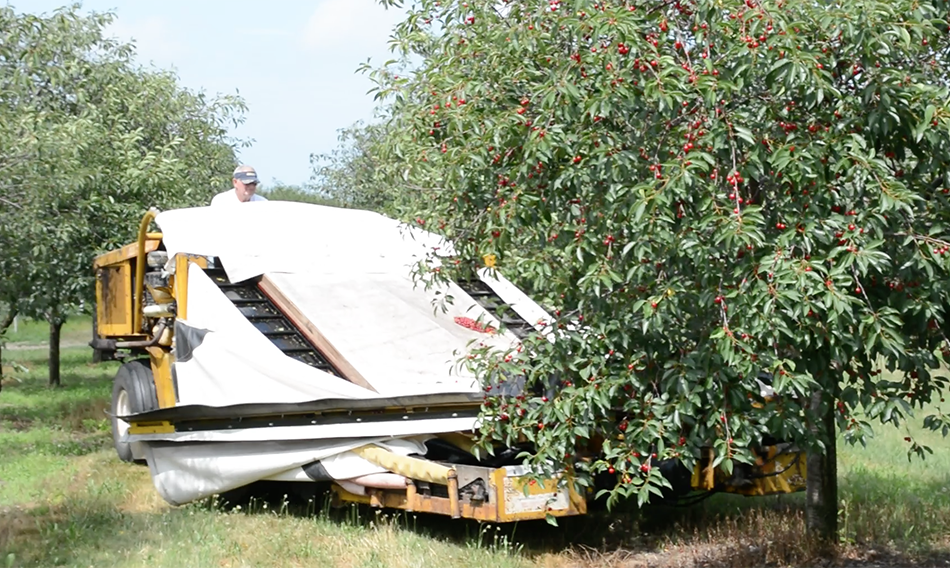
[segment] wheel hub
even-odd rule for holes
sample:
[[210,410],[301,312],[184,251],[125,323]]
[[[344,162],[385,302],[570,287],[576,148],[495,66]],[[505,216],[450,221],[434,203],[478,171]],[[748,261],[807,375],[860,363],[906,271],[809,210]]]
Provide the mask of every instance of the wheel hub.
[[[130,400],[127,391],[123,389],[119,391],[116,401],[116,412],[117,416],[125,416],[131,414]],[[130,426],[129,423],[119,418],[116,418],[116,432],[118,436],[118,440],[122,439],[128,431]]]

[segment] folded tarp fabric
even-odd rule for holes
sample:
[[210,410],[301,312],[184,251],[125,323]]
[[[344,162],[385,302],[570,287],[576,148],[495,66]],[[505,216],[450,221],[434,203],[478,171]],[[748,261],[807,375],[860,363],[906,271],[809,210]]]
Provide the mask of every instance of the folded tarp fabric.
[[[188,273],[188,319],[177,322],[176,331],[186,328],[205,332],[176,334],[176,357],[181,350],[187,352],[187,357],[174,363],[179,405],[201,404],[211,406],[227,406],[250,403],[283,402],[299,402],[328,398],[357,398],[374,397],[375,393],[286,356],[248,321],[197,265],[191,264]],[[187,343],[188,338],[200,337],[200,344]]]
[[360,273],[407,273],[411,265],[432,253],[445,256],[453,254],[452,246],[439,236],[372,212],[319,206],[309,204],[271,201],[256,203],[226,211],[208,207],[173,210],[160,213],[156,219],[163,232],[163,244],[171,257],[178,253],[189,253],[220,257],[231,282],[237,282],[267,273],[333,272]]
[[[473,346],[485,345],[501,349],[514,348],[519,340],[501,327],[500,322],[455,284],[427,287],[413,281],[410,270],[425,258],[435,265],[454,253],[451,244],[433,234],[374,213],[296,203],[266,202],[225,209],[199,208],[162,212],[157,219],[169,257],[181,252],[219,258],[231,283],[259,277],[277,287],[283,297],[373,389],[365,388],[287,357],[250,323],[201,268],[192,263],[188,270],[187,318],[176,321],[173,371],[179,407],[233,408],[236,419],[243,405],[294,403],[324,400],[387,400],[402,396],[481,392],[474,376],[457,364]],[[337,480],[384,472],[350,451],[366,443],[376,443],[402,455],[426,452],[419,436],[476,429],[478,420],[473,412],[446,415],[370,423],[348,422],[248,428],[232,425],[222,429],[129,435],[128,441],[142,442],[156,487],[169,503],[183,503],[233,489],[261,479],[302,479],[300,467],[318,461]],[[524,319],[541,330],[547,313],[497,274],[482,274],[480,278],[494,288]]]
[[156,442],[143,444],[145,454],[155,486],[161,496],[171,504],[182,504],[238,488],[259,480],[274,477],[320,459],[333,478],[345,479],[385,471],[349,451],[367,444],[375,444],[399,455],[420,454],[425,453],[424,438],[413,437],[398,440],[376,439],[349,439],[224,443],[199,443],[191,444]]

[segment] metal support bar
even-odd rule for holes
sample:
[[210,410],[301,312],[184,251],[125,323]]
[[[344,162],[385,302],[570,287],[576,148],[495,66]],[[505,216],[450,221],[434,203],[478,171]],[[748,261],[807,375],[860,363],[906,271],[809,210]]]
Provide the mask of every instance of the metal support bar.
[[459,499],[458,477],[455,469],[451,469],[448,473],[448,488],[450,511],[452,518],[461,518]]
[[417,494],[415,482],[411,479],[407,478],[406,481],[406,497],[407,505],[406,510],[412,513],[415,509],[415,503],[417,498]]
[[136,267],[133,315],[133,332],[137,333],[141,332],[142,320],[142,302],[144,290],[144,279],[146,260],[146,254],[145,245],[148,234],[148,228],[159,212],[155,207],[149,209],[143,217],[139,227],[138,236],[138,249],[136,259]]

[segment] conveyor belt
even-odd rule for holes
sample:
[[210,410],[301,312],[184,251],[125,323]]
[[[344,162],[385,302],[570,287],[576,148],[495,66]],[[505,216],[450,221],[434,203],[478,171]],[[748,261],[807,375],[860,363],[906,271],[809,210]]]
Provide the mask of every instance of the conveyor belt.
[[468,294],[482,307],[502,323],[506,329],[510,331],[519,339],[523,339],[537,330],[532,325],[521,317],[507,304],[485,283],[479,280],[458,280],[457,285]]
[[225,295],[254,326],[285,354],[310,366],[340,377],[343,375],[330,364],[322,354],[300,333],[278,308],[259,288],[257,278],[235,283],[230,282],[225,272],[218,263],[215,268],[206,269],[206,273]]
[[278,418],[343,413],[359,418],[364,414],[399,415],[401,420],[402,413],[413,413],[423,417],[430,412],[467,412],[473,408],[477,411],[483,399],[483,393],[440,393],[433,394],[353,399],[322,399],[299,403],[260,403],[233,405],[223,407],[215,406],[193,405],[178,406],[131,415],[141,422],[248,419],[253,418]]

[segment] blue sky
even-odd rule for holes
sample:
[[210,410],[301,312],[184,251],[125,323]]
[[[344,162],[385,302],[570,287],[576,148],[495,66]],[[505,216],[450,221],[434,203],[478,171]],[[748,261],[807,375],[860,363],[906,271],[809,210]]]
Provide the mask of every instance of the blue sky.
[[[136,41],[139,62],[177,71],[183,86],[211,94],[239,92],[248,104],[246,122],[232,133],[237,137],[254,139],[252,146],[240,150],[240,160],[255,167],[266,186],[278,181],[300,185],[310,178],[309,154],[326,153],[336,146],[337,130],[360,120],[372,121],[374,102],[366,93],[372,86],[368,78],[353,71],[369,57],[376,66],[389,59],[387,40],[401,13],[378,6],[375,0],[283,0],[267,2],[240,0],[87,0],[81,3],[84,11],[113,11],[117,17],[109,32],[120,39]],[[14,0],[6,2],[19,12],[44,13],[67,3],[60,0]]]

